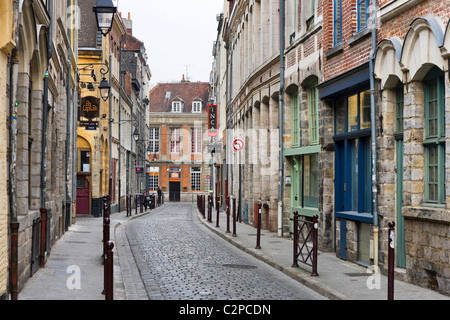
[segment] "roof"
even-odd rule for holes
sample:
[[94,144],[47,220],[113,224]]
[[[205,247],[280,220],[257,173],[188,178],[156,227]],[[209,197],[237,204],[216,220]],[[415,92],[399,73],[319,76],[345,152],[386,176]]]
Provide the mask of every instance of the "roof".
[[185,82],[173,83],[161,83],[157,85],[151,90],[149,99],[150,103],[150,112],[172,112],[172,102],[175,100],[184,102],[184,107],[182,112],[187,113],[191,113],[192,109],[192,101],[203,101],[203,112],[207,112],[207,107],[209,100],[209,83],[205,82],[193,82],[183,81]]

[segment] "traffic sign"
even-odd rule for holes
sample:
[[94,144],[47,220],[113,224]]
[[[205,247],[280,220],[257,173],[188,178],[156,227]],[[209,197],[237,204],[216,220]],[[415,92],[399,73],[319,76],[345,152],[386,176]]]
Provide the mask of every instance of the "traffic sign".
[[239,139],[235,139],[233,143],[233,147],[235,151],[239,151],[243,150],[244,146],[244,144],[243,140]]

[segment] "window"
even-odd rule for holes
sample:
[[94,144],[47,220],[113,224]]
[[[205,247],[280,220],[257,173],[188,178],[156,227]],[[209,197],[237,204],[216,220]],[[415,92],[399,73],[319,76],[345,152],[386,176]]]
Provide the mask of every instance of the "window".
[[369,1],[367,0],[357,0],[357,19],[358,17],[357,26],[357,31],[361,31],[367,27],[368,15],[368,9]]
[[372,169],[371,160],[371,146],[370,129],[371,125],[370,116],[370,91],[368,90],[339,98],[335,100],[335,146],[336,154],[335,167],[336,177],[335,181],[336,199],[336,210],[356,213],[358,215],[363,214],[364,219],[370,219],[371,211],[371,173]]
[[334,10],[333,31],[333,45],[335,46],[341,43],[342,41],[342,0],[334,0]]
[[86,151],[82,150],[80,152],[80,166],[79,171],[82,172],[90,172],[90,151]]
[[310,110],[310,145],[314,145],[319,143],[319,125],[318,118],[319,120],[318,113],[318,91],[317,87],[313,87],[308,90],[308,99]]
[[160,133],[159,128],[150,128],[149,137],[149,147],[150,151],[152,154],[156,154],[159,153],[160,149]]
[[370,91],[368,90],[350,96],[337,99],[335,103],[336,104],[335,113],[335,134],[338,135],[371,128],[371,120]]
[[292,131],[293,135],[292,134],[293,142],[293,146],[297,148],[300,144],[300,133],[299,126],[300,128],[299,121],[299,116],[300,118],[299,109],[299,95],[296,91],[292,97],[292,119],[293,121],[292,125],[293,127]]
[[191,170],[191,191],[201,191],[201,168],[199,167],[192,167]]
[[200,128],[192,128],[191,135],[192,140],[191,138],[192,143],[191,148],[191,153],[196,154],[200,154],[202,151],[202,129]]
[[172,104],[172,112],[175,113],[181,113],[181,111],[182,103],[179,101],[174,101]]
[[202,102],[198,101],[194,101],[192,104],[192,113],[201,113],[202,109]]
[[425,79],[425,137],[424,144],[426,156],[425,181],[426,181],[425,190],[425,201],[429,203],[440,204],[445,204],[445,109],[444,86],[444,76],[441,70],[434,68],[427,75]]
[[157,191],[157,189],[159,185],[159,167],[150,167],[150,171],[148,179],[149,179],[149,190],[152,191]]
[[303,193],[304,207],[318,208],[319,190],[319,158],[318,154],[312,154],[310,155],[304,155],[303,158],[303,182],[304,188]]
[[304,4],[303,2],[304,7],[306,23],[306,30],[309,31],[314,27],[315,6],[315,4],[316,0],[304,0]]
[[171,153],[180,153],[181,151],[181,137],[180,133],[181,129],[179,128],[171,128],[170,150]]

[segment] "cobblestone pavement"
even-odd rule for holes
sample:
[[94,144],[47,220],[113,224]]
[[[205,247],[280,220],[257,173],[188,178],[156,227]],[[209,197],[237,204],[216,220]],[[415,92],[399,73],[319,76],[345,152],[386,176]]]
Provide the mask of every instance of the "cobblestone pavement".
[[[148,298],[152,300],[227,300],[231,299],[248,300],[300,300],[324,299],[321,295],[302,285],[275,269],[236,248],[214,234],[202,225],[197,219],[190,204],[171,204],[160,211],[131,221],[124,226],[125,233],[132,253],[137,264]],[[135,283],[132,287],[139,287]]]

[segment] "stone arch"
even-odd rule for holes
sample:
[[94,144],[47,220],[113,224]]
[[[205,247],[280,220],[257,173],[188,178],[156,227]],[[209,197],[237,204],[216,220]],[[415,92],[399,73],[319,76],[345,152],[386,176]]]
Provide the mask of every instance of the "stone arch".
[[381,88],[392,88],[396,86],[398,79],[402,80],[402,72],[400,63],[401,57],[402,46],[399,40],[395,39],[384,39],[379,42],[376,53],[375,62],[375,77],[381,80]]
[[443,46],[444,40],[444,33],[439,23],[432,18],[416,18],[411,24],[404,41],[400,62],[402,66],[410,72],[410,80],[422,80],[428,72],[433,66],[437,66],[443,70],[444,61],[441,55],[439,48]]

